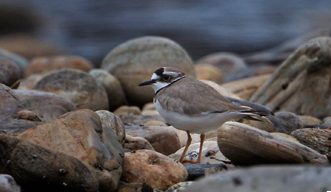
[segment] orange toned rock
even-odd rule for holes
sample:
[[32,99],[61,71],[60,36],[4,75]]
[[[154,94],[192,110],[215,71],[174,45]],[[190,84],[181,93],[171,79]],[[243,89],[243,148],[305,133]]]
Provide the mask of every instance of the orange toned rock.
[[207,80],[200,80],[204,83],[205,83],[213,88],[221,94],[226,97],[229,97],[237,99],[242,99],[239,96],[233,93],[226,88],[223,87],[223,86],[211,81]]
[[130,183],[146,183],[155,189],[164,190],[175,184],[186,180],[188,174],[184,166],[180,163],[176,162],[168,157],[154,151],[148,150],[139,150],[134,153],[127,152],[124,157],[123,164],[123,172],[121,180]]
[[321,122],[321,120],[315,117],[306,115],[299,115],[298,117],[302,120],[303,124],[320,124]]
[[154,150],[154,148],[152,146],[145,138],[141,137],[134,137],[130,135],[126,135],[125,143],[124,148],[129,149],[134,151],[142,149],[145,149]]
[[21,119],[29,120],[34,121],[41,121],[41,120],[34,112],[26,110],[20,110],[18,113],[18,117]]
[[119,179],[122,172],[121,163],[123,156],[123,149],[117,138],[115,133],[111,134],[111,129],[103,127],[102,126],[99,116],[91,110],[85,109],[77,110],[67,113],[52,121],[40,125],[25,131],[17,137],[23,139],[28,139],[46,148],[55,150],[77,158],[87,163],[93,167],[99,181],[100,188],[108,188],[108,190],[115,190]]
[[299,142],[297,139],[290,135],[283,133],[277,132],[273,132],[270,134],[278,135],[283,137],[294,141]]
[[177,151],[181,146],[180,147],[180,142],[178,136],[174,130],[168,127],[160,126],[126,126],[126,133],[129,135],[136,137],[142,137],[149,141],[149,142],[157,152],[161,153],[165,155],[169,155]]
[[140,111],[139,107],[135,106],[122,106],[118,108],[114,111],[114,114],[119,116],[120,115],[141,115],[141,109]]
[[38,81],[42,79],[45,75],[46,74],[32,74],[34,75],[30,75],[28,78],[20,80],[20,83],[18,89],[26,89],[30,90],[33,89],[33,88]]
[[109,107],[109,111],[113,111],[119,107],[127,104],[124,92],[119,81],[118,82],[117,78],[110,74],[106,71],[101,69],[94,69],[89,72],[91,76],[95,78],[97,82],[99,82],[105,89],[108,97]]
[[156,108],[153,102],[149,102],[151,103],[147,103],[143,106],[142,111],[147,110],[156,110]]
[[43,91],[54,93],[64,96],[70,99],[75,105],[77,109],[87,109],[96,110],[109,109],[108,100],[106,92],[103,86],[96,82],[94,78],[87,73],[79,70],[67,69],[63,69],[61,70],[55,71],[47,75],[37,82],[33,89]]
[[100,118],[102,125],[102,127],[107,127],[113,130],[117,135],[118,141],[123,145],[124,145],[126,136],[125,129],[124,125],[119,117],[112,113],[106,110],[98,110],[100,111],[96,111],[96,113]]
[[234,81],[229,82],[224,84],[222,84],[222,87],[234,94],[237,95],[244,100],[246,100],[248,101],[252,96],[263,84],[269,80],[271,76],[270,74],[265,74],[267,75],[263,75],[251,77]]
[[246,124],[259,129],[262,130],[269,132],[275,132],[275,128],[273,124],[269,119],[265,117],[261,117],[260,119],[259,117],[259,121],[244,119],[243,118],[242,123]]
[[123,88],[129,104],[133,104],[141,106],[146,103],[152,101],[154,94],[153,88],[147,87],[141,87],[137,86],[139,83],[150,79],[155,70],[162,67],[174,67],[178,68],[186,74],[186,75],[195,76],[194,66],[192,60],[186,51],[177,43],[167,38],[150,36],[149,36],[132,39],[117,46],[108,53],[102,61],[101,68],[113,75],[119,80]]
[[25,71],[25,77],[29,77],[30,75],[35,74],[46,73],[62,69],[76,69],[81,70],[86,72],[90,71],[94,67],[92,63],[84,58],[77,56],[68,56],[58,55],[60,56],[42,57],[37,57],[32,59]]
[[275,66],[265,66],[260,68],[255,72],[254,76],[257,76],[269,74],[272,75],[275,71],[276,73],[277,67]]
[[166,123],[162,122],[164,121],[150,120],[152,121],[147,121],[145,124],[144,122],[144,126],[167,126]]
[[202,80],[207,80],[212,81],[218,84],[221,84],[223,81],[223,76],[222,72],[219,68],[212,66],[214,65],[206,64],[197,64],[196,66],[195,64],[195,69],[197,77],[197,79]]

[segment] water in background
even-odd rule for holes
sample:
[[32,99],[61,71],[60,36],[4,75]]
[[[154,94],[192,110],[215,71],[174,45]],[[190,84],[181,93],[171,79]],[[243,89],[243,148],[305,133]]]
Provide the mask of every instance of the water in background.
[[330,0],[290,0],[267,1],[257,0],[239,0],[231,1],[203,0],[188,1],[172,0],[168,1],[158,0],[144,0],[140,1],[134,0],[123,1],[107,0],[56,0],[52,1],[40,0],[1,0],[0,5],[19,7],[29,11],[36,20],[36,26],[33,31],[34,36],[65,49],[66,53],[83,56],[91,60],[98,65],[104,56],[117,45],[129,39],[146,35],[155,35],[168,37],[178,42],[189,52],[193,59],[197,59],[211,52],[228,51],[239,53],[252,52],[278,45],[285,40],[305,34],[317,28],[330,26],[331,14],[330,15],[331,4]]

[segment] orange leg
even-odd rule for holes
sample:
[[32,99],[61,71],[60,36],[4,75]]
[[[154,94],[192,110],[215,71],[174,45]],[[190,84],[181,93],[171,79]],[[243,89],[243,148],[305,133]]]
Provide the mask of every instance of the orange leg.
[[205,134],[201,134],[200,137],[200,148],[197,162],[195,163],[200,163],[201,161],[201,157],[203,148],[203,144],[205,140]]
[[190,146],[190,145],[192,141],[191,135],[190,135],[189,131],[186,131],[187,133],[188,138],[187,141],[185,148],[179,161],[180,162],[182,163],[184,158],[189,146]]

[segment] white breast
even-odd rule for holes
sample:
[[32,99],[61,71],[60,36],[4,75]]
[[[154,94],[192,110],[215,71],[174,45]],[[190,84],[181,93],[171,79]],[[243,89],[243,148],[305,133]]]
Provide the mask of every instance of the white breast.
[[200,134],[209,132],[216,129],[221,126],[221,125],[227,121],[240,119],[241,118],[246,115],[235,113],[237,112],[215,113],[203,114],[194,116],[190,116],[178,113],[171,111],[164,110],[157,99],[154,102],[156,108],[160,115],[164,118],[166,122],[175,127],[175,128]]

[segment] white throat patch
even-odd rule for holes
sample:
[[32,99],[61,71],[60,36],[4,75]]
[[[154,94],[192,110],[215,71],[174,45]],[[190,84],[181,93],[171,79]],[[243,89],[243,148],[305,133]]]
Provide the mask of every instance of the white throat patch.
[[[156,81],[156,82],[151,85],[155,92],[155,93],[162,88],[167,86],[169,83]],[[156,75],[158,74],[153,73],[152,77],[150,78],[156,80],[160,79],[160,76]]]
[[151,85],[155,92],[155,93],[159,90],[169,85],[171,83],[162,82],[158,82],[160,81],[156,82]]

